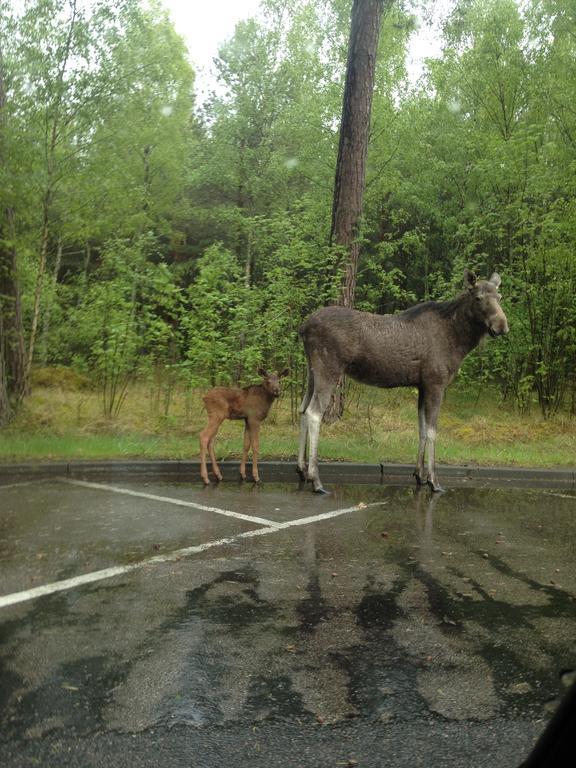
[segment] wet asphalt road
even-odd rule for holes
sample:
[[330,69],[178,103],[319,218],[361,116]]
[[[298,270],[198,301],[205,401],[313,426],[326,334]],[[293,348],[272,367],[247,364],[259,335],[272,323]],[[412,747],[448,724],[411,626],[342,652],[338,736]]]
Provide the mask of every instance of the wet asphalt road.
[[[117,479],[92,485],[55,481],[0,487],[0,601],[0,695],[0,764],[5,768],[25,766],[186,766],[216,768],[292,766],[431,767],[519,766],[547,722],[576,667],[576,496],[572,493],[460,488],[439,496],[402,487],[368,486],[334,487],[331,497],[318,497],[293,485],[239,486],[229,483],[203,490],[196,485]],[[33,592],[47,585],[48,595]]]

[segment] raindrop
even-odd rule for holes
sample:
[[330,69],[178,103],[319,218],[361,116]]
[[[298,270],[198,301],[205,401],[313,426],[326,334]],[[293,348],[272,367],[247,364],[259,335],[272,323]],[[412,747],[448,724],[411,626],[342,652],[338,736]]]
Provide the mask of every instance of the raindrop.
[[460,112],[461,110],[461,104],[459,100],[457,99],[452,99],[448,101],[447,106],[448,109],[451,113],[456,114]]
[[566,670],[561,675],[561,681],[564,686],[568,687],[576,683],[576,670]]
[[299,160],[296,158],[289,158],[287,159],[286,159],[284,164],[287,169],[291,170],[295,168],[299,165]]
[[417,31],[419,31],[422,25],[422,21],[419,17],[415,15],[411,15],[409,19],[410,25],[412,30]]
[[35,85],[30,79],[26,79],[26,80],[23,85],[23,93],[27,96],[31,96],[34,94],[35,90]]
[[161,107],[160,111],[163,117],[168,117],[171,115],[173,111],[173,107],[169,105],[164,105],[166,106]]

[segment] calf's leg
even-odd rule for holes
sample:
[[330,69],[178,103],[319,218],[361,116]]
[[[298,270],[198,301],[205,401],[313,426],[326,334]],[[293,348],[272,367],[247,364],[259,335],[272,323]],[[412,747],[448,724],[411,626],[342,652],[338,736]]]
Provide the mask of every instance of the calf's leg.
[[214,449],[214,439],[221,423],[218,418],[210,417],[207,427],[200,433],[200,472],[201,478],[204,484],[208,485],[209,481],[206,463],[206,453],[209,452],[214,474],[218,480],[223,479],[217,464]]
[[216,435],[214,434],[210,440],[208,445],[212,468],[213,473],[218,481],[221,481],[223,478],[222,474],[218,466],[215,454],[214,444]]
[[210,460],[212,463],[212,471],[214,474],[214,476],[219,483],[222,478],[222,472],[220,472],[220,469],[216,460],[216,454],[214,451],[214,442],[216,435],[212,439],[208,444],[208,449],[210,452]]

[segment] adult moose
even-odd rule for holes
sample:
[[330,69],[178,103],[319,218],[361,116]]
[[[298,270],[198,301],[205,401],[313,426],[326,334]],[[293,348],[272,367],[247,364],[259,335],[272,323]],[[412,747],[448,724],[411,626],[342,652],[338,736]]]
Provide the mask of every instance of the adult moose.
[[[474,273],[467,269],[464,273],[465,291],[450,301],[421,303],[395,315],[378,315],[335,306],[320,309],[307,318],[300,329],[308,361],[308,387],[300,408],[301,422],[298,470],[301,477],[312,481],[315,492],[324,493],[319,474],[317,455],[320,424],[339,376],[346,374],[361,382],[385,388],[416,387],[418,392],[419,447],[415,475],[418,485],[428,483],[433,491],[442,491],[435,474],[435,445],[437,420],[445,389],[455,376],[465,356],[474,349],[486,334],[496,337],[508,332],[508,322],[499,302],[501,277],[495,272],[489,280],[478,280]],[[309,438],[309,460],[306,473],[306,439]],[[427,448],[427,476],[424,472],[424,459]]]

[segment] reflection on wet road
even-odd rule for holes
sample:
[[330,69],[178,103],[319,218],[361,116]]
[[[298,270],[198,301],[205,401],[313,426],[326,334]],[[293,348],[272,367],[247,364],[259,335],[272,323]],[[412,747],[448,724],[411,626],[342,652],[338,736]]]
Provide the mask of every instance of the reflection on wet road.
[[[128,754],[127,739],[139,733],[141,749],[117,765],[155,765],[162,748],[178,764],[187,747],[202,753],[195,766],[235,766],[248,759],[261,765],[379,765],[518,766],[544,725],[576,666],[576,565],[576,498],[542,492],[459,489],[440,495],[387,487],[341,487],[327,501],[297,492],[293,486],[267,486],[254,495],[245,489],[215,488],[209,503],[269,519],[300,518],[359,503],[388,502],[330,519],[236,541],[189,558],[147,566],[106,581],[44,597],[0,610],[0,758],[4,766],[57,765],[66,749],[74,755],[69,765],[100,765],[92,751]],[[212,519],[208,513],[163,507],[141,499],[128,500],[89,491],[90,505],[78,506],[77,488],[29,488],[30,515],[12,499],[10,509],[0,508],[3,542],[1,572],[12,590],[27,588],[27,573],[46,579],[62,578],[90,563],[99,567],[166,548],[177,548],[191,541],[221,536],[249,529],[247,520]],[[171,491],[180,498],[207,500],[195,487],[181,486]],[[283,739],[288,733],[300,744],[297,758]],[[169,496],[171,488],[156,484],[144,490]]]

